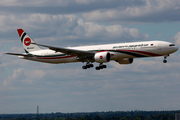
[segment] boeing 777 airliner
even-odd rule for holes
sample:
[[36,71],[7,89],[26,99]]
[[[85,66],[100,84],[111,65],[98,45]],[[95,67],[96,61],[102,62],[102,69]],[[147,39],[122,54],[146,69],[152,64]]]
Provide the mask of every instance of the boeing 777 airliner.
[[[62,63],[80,62],[84,62],[87,64],[81,68],[85,69],[95,66],[91,63],[96,62],[100,64],[96,68],[96,70],[99,70],[107,67],[107,66],[103,64],[113,60],[119,63],[120,64],[129,64],[133,63],[133,59],[135,58],[146,57],[151,57],[164,56],[164,58],[163,62],[166,63],[167,61],[167,57],[171,54],[178,50],[178,47],[174,44],[169,42],[161,41],[150,41],[142,42],[120,43],[113,44],[95,45],[89,46],[73,47],[69,47],[63,48],[45,45],[35,43],[27,34],[23,29],[17,29],[20,38],[26,53],[21,54],[17,53],[5,53],[11,55],[16,55],[20,58],[35,61],[55,64]],[[49,49],[42,49],[38,46],[46,47]]]

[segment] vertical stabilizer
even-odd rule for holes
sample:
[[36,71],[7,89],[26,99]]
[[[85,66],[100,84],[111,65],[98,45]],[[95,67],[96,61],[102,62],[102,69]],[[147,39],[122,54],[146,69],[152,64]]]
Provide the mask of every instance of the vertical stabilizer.
[[23,29],[17,29],[18,33],[24,48],[26,53],[32,52],[35,51],[41,50],[39,46],[34,44],[30,44],[33,43],[35,43],[26,33]]

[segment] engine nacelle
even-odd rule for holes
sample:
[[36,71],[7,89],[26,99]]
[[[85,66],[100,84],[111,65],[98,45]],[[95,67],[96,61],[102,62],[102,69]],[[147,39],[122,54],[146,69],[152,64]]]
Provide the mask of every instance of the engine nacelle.
[[111,58],[110,55],[110,53],[108,52],[98,52],[100,53],[96,53],[94,57],[95,62],[102,63],[109,62]]
[[116,61],[120,64],[129,64],[133,63],[133,58],[125,58],[123,59],[118,60]]

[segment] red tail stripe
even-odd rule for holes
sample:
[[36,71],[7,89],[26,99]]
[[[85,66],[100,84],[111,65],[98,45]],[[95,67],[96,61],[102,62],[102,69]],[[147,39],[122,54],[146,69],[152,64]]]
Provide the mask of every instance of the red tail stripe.
[[19,36],[20,38],[21,36],[24,31],[23,29],[17,29]]

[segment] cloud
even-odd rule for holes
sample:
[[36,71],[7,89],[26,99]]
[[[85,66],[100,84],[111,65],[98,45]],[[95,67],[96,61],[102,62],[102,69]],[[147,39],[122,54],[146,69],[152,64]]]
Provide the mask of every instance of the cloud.
[[[0,90],[9,95],[9,99],[4,97],[7,97],[7,95],[3,97],[4,99],[1,98],[2,101],[12,99],[17,102],[12,102],[8,103],[16,107],[11,103],[16,103],[17,105],[24,104],[32,104],[28,109],[33,109],[33,105],[41,104],[42,108],[46,103],[54,103],[50,105],[48,104],[49,109],[58,110],[60,107],[62,112],[70,112],[102,110],[106,111],[111,110],[130,110],[134,109],[153,110],[165,109],[169,108],[176,109],[176,105],[180,102],[178,102],[179,98],[173,101],[175,105],[171,106],[164,104],[170,99],[169,94],[173,93],[172,97],[178,94],[179,86],[179,82],[178,80],[180,76],[178,72],[180,64],[176,58],[180,58],[180,56],[173,55],[168,58],[169,62],[166,64],[162,63],[160,58],[154,61],[145,59],[135,59],[134,63],[130,65],[121,65],[115,62],[108,63],[108,69],[101,70],[99,71],[95,71],[94,68],[86,70],[82,70],[80,66],[83,64],[70,64],[70,66],[61,64],[59,65],[40,64],[38,63],[28,62],[27,66],[21,67],[24,66],[19,63],[18,62],[19,68],[13,70],[13,74],[4,80],[4,87]],[[34,65],[33,69],[27,68],[28,64]],[[27,103],[25,99],[31,100],[33,102]],[[71,106],[71,110],[67,108],[67,104]],[[19,103],[19,97],[24,100]],[[163,91],[164,94],[162,94],[156,91]],[[162,103],[158,105],[152,102]],[[144,105],[139,107],[139,104],[144,104]],[[12,90],[14,91],[13,94],[11,94]],[[169,71],[171,67],[171,73]],[[47,111],[42,109],[41,111]],[[16,92],[17,96],[14,95]],[[150,103],[151,107],[148,106]],[[112,76],[116,76],[115,78]]]
[[12,82],[17,82],[18,80],[18,84],[20,82],[24,83],[23,82],[33,83],[32,82],[31,78],[32,79],[39,79],[43,77],[44,75],[45,77],[45,75],[44,71],[40,70],[34,70],[30,71],[26,69],[22,68],[17,68],[19,69],[14,69],[12,76],[8,78],[8,79],[4,81],[3,86],[11,85],[12,83],[15,84],[17,84]]
[[[101,21],[115,23],[143,23],[162,22],[179,21],[180,19],[180,17],[177,17],[180,10],[178,6],[180,5],[179,0],[171,0],[173,1],[165,0],[159,0],[153,1],[149,0],[145,0],[146,2],[147,3],[141,6],[132,6],[128,7],[125,9],[120,9],[114,8],[116,9],[109,9],[102,11],[101,10],[97,10],[87,13],[83,13],[83,18],[87,21],[94,21],[98,22]],[[157,19],[154,19],[155,18]]]
[[157,37],[161,37],[162,35],[160,30],[156,35]]
[[[116,62],[111,61],[111,62],[107,64],[108,68],[109,69],[104,69],[99,71],[95,71],[94,68],[86,70],[81,69],[82,63],[70,64],[69,63],[70,67],[66,64],[59,64],[55,65],[42,63],[33,62],[22,60],[21,61],[23,62],[15,62],[13,63],[11,62],[14,61],[20,61],[20,59],[14,60],[9,60],[5,62],[13,64],[6,64],[6,66],[2,66],[2,67],[6,67],[11,66],[15,64],[19,67],[13,66],[17,68],[18,69],[14,69],[12,74],[8,77],[8,81],[20,81],[18,82],[24,81],[33,80],[33,82],[38,82],[44,81],[44,83],[50,83],[54,85],[61,84],[82,84],[77,82],[87,81],[89,85],[90,83],[91,85],[91,80],[98,80],[99,85],[102,81],[111,79],[113,75],[114,76],[119,76],[119,73],[121,73],[121,78],[117,78],[113,80],[121,80],[125,82],[127,79],[132,80],[136,80],[140,81],[145,79],[148,81],[159,79],[159,80],[163,80],[163,79],[167,80],[172,77],[175,79],[179,77],[178,72],[179,67],[180,65],[179,61],[180,59],[179,55],[171,55],[168,59],[168,63],[166,64],[162,63],[163,57],[159,57],[154,60],[154,61],[147,59],[134,59],[134,63],[133,63],[129,65],[123,65]],[[141,76],[135,76],[135,74],[141,74]],[[102,80],[99,76],[103,76],[104,79]],[[168,68],[172,68],[170,73]],[[88,77],[90,73],[91,77],[87,78]],[[33,68],[29,67],[30,66],[34,66]],[[147,77],[147,76],[151,76],[152,77]],[[136,78],[131,78],[131,77],[135,77]],[[6,84],[8,83],[7,81]]]
[[80,31],[77,29],[81,28],[79,29],[83,28],[85,30],[85,34],[83,33],[85,36],[85,37],[89,38],[90,36],[90,38],[94,37],[94,39],[98,40],[100,37],[100,40],[105,40],[107,41],[111,39],[111,41],[113,40],[117,40],[121,39],[128,40],[145,39],[147,39],[150,37],[146,34],[147,35],[143,34],[139,34],[141,33],[137,30],[139,29],[133,28],[124,28],[120,25],[112,25],[110,26],[100,25],[96,23],[90,22],[85,22],[81,19],[80,18],[78,22],[79,26],[75,29],[78,31]]
[[[127,28],[117,24],[113,25],[101,25],[97,23],[91,22],[86,22],[82,19],[74,15],[59,15],[37,14],[31,14],[29,15],[18,16],[14,15],[8,15],[10,16],[1,15],[0,20],[1,24],[0,27],[5,29],[0,30],[1,31],[0,35],[5,38],[10,34],[13,34],[7,39],[19,39],[17,33],[16,29],[19,28],[23,28],[31,37],[35,39],[36,42],[42,41],[47,44],[52,44],[50,45],[56,44],[68,46],[71,45],[78,45],[91,44],[95,43],[97,44],[105,42],[105,43],[118,42],[123,42],[137,40],[148,40],[150,36],[146,33],[141,34],[138,29],[134,28]],[[67,44],[67,40],[68,40],[70,44],[66,45]]]
[[88,12],[100,9],[100,10],[109,9],[113,9],[118,7],[122,7],[120,8],[123,9],[130,6],[140,6],[146,3],[142,0],[135,0],[137,1],[132,0],[126,1],[122,0],[116,1],[118,0],[110,0],[112,1],[106,0],[82,0],[65,0],[67,1],[61,0],[55,0],[52,2],[51,2],[47,0],[41,0],[37,2],[38,1],[32,0],[27,0],[26,2],[22,0],[14,1],[16,0],[8,0],[6,1],[2,1],[0,2],[1,8],[0,6],[0,11],[2,14],[7,13],[17,13],[21,14],[26,13],[26,14],[31,13],[35,13],[33,12],[44,14],[51,14],[55,15],[60,14],[74,14],[79,13]]
[[24,14],[28,15],[36,13],[39,14],[60,15],[65,14],[69,14],[69,15],[73,14],[82,13],[82,16],[85,21],[94,22],[115,23],[150,23],[178,21],[180,20],[180,18],[178,14],[180,10],[179,5],[180,5],[179,0],[154,0],[156,1],[148,0],[130,0],[126,1],[122,0],[116,1],[118,0],[110,0],[112,1],[106,0],[83,0],[85,1],[77,0],[65,0],[67,1],[59,0],[61,1],[55,0],[52,2],[45,0],[46,1],[41,1],[29,0],[25,2],[22,0],[14,1],[16,0],[9,0],[7,1],[1,1],[0,13],[3,15],[8,14],[24,15]]
[[175,36],[174,38],[175,40],[176,45],[180,46],[180,32],[178,32]]
[[71,1],[72,0],[65,0],[67,1],[59,0],[55,0],[52,2],[47,1],[49,0],[45,0],[41,1],[43,0],[38,1],[34,0],[27,0],[26,2],[22,0],[8,0],[4,1],[0,1],[1,6],[8,6],[13,7],[11,6],[22,7],[35,6],[39,7],[44,6],[58,6],[56,5],[60,6],[64,6],[68,5]]

